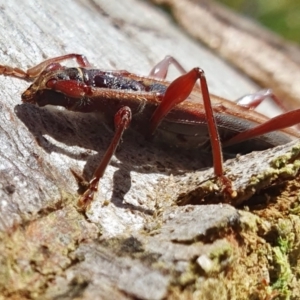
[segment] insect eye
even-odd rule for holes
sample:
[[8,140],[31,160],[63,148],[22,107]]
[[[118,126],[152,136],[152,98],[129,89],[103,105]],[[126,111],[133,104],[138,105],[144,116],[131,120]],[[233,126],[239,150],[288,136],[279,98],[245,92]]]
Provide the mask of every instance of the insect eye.
[[67,74],[65,73],[68,77],[68,79],[72,80],[83,81],[82,75],[78,70],[78,68],[69,68]]

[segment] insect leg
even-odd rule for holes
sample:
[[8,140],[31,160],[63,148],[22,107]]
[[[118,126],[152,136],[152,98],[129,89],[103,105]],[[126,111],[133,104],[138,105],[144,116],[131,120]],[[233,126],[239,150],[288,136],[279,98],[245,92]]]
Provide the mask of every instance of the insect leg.
[[78,98],[86,96],[91,96],[93,93],[93,89],[91,86],[81,82],[79,82],[76,80],[62,80],[58,81],[54,79],[53,80],[49,80],[46,85],[49,88],[53,90],[61,93],[68,97]]
[[181,74],[183,74],[187,73],[185,69],[182,66],[174,57],[170,56],[166,56],[164,59],[154,66],[150,73],[149,74],[150,77],[153,77],[161,79],[165,79],[167,75],[169,67],[172,64],[178,69]]
[[85,210],[92,200],[93,200],[94,196],[98,189],[99,180],[101,179],[105,171],[121,140],[122,136],[124,132],[128,127],[131,121],[131,110],[128,106],[123,107],[116,113],[114,121],[115,123],[115,133],[113,138],[100,163],[98,167],[94,173],[88,188],[83,195],[79,198],[78,205],[79,209]]
[[257,136],[261,135],[274,131],[283,129],[294,125],[299,124],[300,116],[300,109],[295,109],[297,110],[290,111],[282,114],[270,119],[264,123],[254,127],[246,131],[242,132],[225,142],[222,143],[224,147],[232,145],[243,141],[249,139],[253,138]]
[[271,89],[263,89],[265,90],[261,90],[254,93],[245,95],[235,101],[238,105],[246,107],[252,109],[256,108],[258,105],[262,103],[265,99],[270,98],[271,98],[274,103],[280,108],[284,111],[288,111],[283,102],[275,95]]
[[[291,110],[283,101],[276,96],[272,90],[273,89],[266,89],[258,91],[252,94],[245,95],[235,101],[237,104],[248,108],[250,109],[254,109],[259,105],[266,99],[271,99],[274,103],[281,111],[282,112],[287,112]],[[298,125],[294,124],[296,127],[298,131],[300,131],[300,127],[299,122]]]
[[224,176],[223,165],[223,157],[221,149],[221,145],[215,119],[214,117],[209,93],[206,78],[203,70],[199,68],[194,68],[189,72],[175,79],[169,86],[166,91],[162,101],[155,111],[151,118],[150,125],[150,133],[152,135],[162,120],[173,107],[186,99],[190,95],[197,80],[199,79],[200,81],[201,88],[208,127],[208,132],[209,132],[212,150],[214,166],[214,174],[221,180],[222,184],[227,191],[232,195],[231,181]]
[[[17,77],[20,78],[34,78],[40,75],[42,71],[43,71],[49,66],[57,66],[61,62],[73,59],[75,59],[79,66],[82,67],[89,67],[91,66],[89,62],[85,56],[83,55],[77,54],[71,53],[73,54],[69,54],[49,59],[48,59],[33,67],[28,69],[27,71],[17,68],[15,68],[3,65],[0,65],[0,74]],[[53,70],[53,67],[51,67],[47,70]]]

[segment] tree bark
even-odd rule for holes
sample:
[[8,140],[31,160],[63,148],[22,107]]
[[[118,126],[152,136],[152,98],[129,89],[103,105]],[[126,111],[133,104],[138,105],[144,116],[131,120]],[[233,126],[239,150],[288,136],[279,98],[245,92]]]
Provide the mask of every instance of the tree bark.
[[[20,96],[30,83],[26,81],[0,75],[0,101],[1,105],[0,132],[1,153],[0,162],[1,197],[0,202],[0,299],[172,299],[220,297],[234,299],[247,295],[268,296],[268,286],[279,278],[281,273],[269,275],[268,271],[277,263],[276,257],[267,261],[273,253],[266,235],[279,231],[262,226],[258,217],[226,204],[176,206],[180,201],[189,202],[197,187],[189,184],[189,179],[195,178],[195,170],[208,165],[210,159],[172,149],[167,151],[131,132],[127,133],[121,146],[101,181],[99,194],[84,215],[77,210],[78,187],[70,168],[90,179],[113,134],[100,122],[97,114],[72,113],[55,107],[41,108],[21,103]],[[153,65],[167,55],[173,55],[188,69],[199,66],[205,69],[211,92],[232,100],[257,89],[255,85],[206,49],[186,36],[163,14],[147,3],[135,0],[121,1],[33,1],[15,1],[3,2],[0,7],[1,39],[0,63],[26,69],[48,58],[70,53],[81,53],[86,55],[93,65],[102,69],[123,69],[147,76]],[[289,179],[297,176],[299,157],[297,150],[300,146],[296,143],[260,155],[266,163],[251,172],[237,172],[232,166],[231,173],[241,177],[242,185],[236,187],[240,192],[235,204],[245,201],[256,191],[286,179],[287,172],[282,169],[290,167]],[[249,187],[246,182],[265,173],[271,167],[281,170]],[[263,257],[258,259],[254,250],[247,258],[246,250],[254,245],[263,249]],[[243,170],[256,158],[253,154],[239,160]],[[199,176],[204,179],[211,178],[212,174],[211,170]],[[278,157],[285,157],[279,167],[273,166]],[[204,194],[216,194],[216,190],[205,187]],[[253,274],[249,274],[247,264],[251,262]],[[238,163],[234,160],[226,163],[228,167]],[[264,282],[257,287],[257,275]]]

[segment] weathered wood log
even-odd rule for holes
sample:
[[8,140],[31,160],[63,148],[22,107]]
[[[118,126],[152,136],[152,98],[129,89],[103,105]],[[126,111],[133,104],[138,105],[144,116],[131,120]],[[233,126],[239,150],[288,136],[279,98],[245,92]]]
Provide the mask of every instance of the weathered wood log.
[[197,1],[191,0],[151,0],[154,2],[166,6],[180,25],[192,36],[200,41],[224,58],[237,68],[264,87],[273,89],[274,93],[285,103],[287,108],[298,108],[300,101],[300,91],[298,83],[300,76],[300,60],[299,62],[300,49],[299,45],[293,43],[283,39],[262,26],[247,18],[236,14],[218,2],[209,0],[201,0]]
[[[201,155],[158,148],[130,131],[125,135],[124,141],[101,181],[99,194],[85,215],[77,211],[78,186],[70,168],[90,179],[113,134],[99,120],[96,114],[77,114],[56,108],[42,108],[20,103],[20,94],[30,83],[18,79],[0,76],[0,99],[1,107],[0,130],[0,182],[1,186],[0,213],[0,299],[120,299],[207,298],[216,295],[233,299],[248,295],[268,296],[268,284],[275,282],[281,273],[275,274],[271,279],[268,270],[278,262],[274,259],[265,260],[272,255],[269,242],[261,233],[278,233],[252,214],[240,211],[227,204],[178,207],[179,195],[194,195],[197,187],[188,185],[189,178],[195,178],[195,165],[200,168],[209,165],[209,159]],[[206,72],[211,92],[232,99],[255,90],[256,86],[198,44],[186,37],[167,19],[148,4],[137,0],[119,1],[82,1],[46,2],[35,0],[29,2],[12,1],[1,5],[0,14],[1,30],[0,64],[28,68],[47,58],[73,52],[85,54],[95,66],[105,69],[124,69],[146,75],[155,63],[167,55],[174,55],[187,69],[200,65]],[[294,173],[290,172],[290,177],[297,176],[297,146],[287,145],[280,154],[288,157],[283,164],[292,164]],[[240,191],[242,196],[251,173],[243,172]],[[257,246],[263,251],[262,259],[246,249]],[[244,158],[240,170],[247,167],[247,161],[253,163],[256,153]],[[264,167],[253,169],[253,176],[263,173],[269,166],[266,160]],[[268,182],[266,178],[250,189],[266,188]],[[188,182],[177,184],[172,192],[172,184],[183,178]],[[272,161],[274,151],[262,153]],[[250,263],[257,267],[248,272]],[[210,170],[202,176],[211,178]],[[278,180],[285,179],[283,171]],[[257,289],[257,277],[260,281]]]

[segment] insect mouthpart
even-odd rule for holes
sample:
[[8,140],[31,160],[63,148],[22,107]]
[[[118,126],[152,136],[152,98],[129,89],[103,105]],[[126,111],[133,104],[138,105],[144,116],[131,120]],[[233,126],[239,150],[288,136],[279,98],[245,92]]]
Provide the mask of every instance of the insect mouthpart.
[[32,90],[31,86],[24,92],[23,93],[21,97],[22,98],[22,102],[31,103],[35,104],[36,103],[35,98],[36,93],[33,91]]

